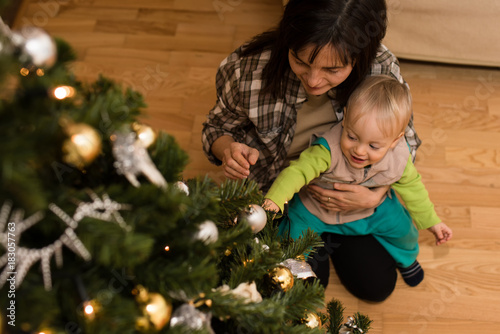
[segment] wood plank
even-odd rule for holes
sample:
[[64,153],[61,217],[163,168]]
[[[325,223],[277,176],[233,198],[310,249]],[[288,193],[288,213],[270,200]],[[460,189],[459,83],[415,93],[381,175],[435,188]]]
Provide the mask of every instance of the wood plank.
[[[497,207],[477,207],[473,206],[471,209],[471,223],[473,228],[476,229],[483,230],[487,232],[496,231],[500,231],[500,225],[498,222],[498,217],[500,217],[500,207],[496,206]],[[498,240],[500,239],[492,238],[494,240]]]

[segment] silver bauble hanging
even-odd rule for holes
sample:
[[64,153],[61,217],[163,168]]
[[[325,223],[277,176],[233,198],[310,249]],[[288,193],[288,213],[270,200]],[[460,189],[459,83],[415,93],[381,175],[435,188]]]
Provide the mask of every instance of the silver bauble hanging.
[[244,210],[238,217],[238,222],[245,222],[249,224],[253,232],[253,233],[257,233],[261,231],[265,226],[267,222],[267,215],[265,211],[261,206],[254,204],[249,204]]
[[210,333],[214,333],[211,327],[211,314],[202,312],[196,309],[193,305],[188,304],[184,304],[177,308],[174,312],[170,320],[170,327],[173,328],[179,326],[183,326],[187,329],[197,331],[204,330]]
[[317,277],[316,275],[309,264],[305,261],[298,260],[289,258],[281,263],[279,263],[289,268],[293,275],[297,277],[298,278],[305,279],[311,277]]
[[38,67],[51,67],[55,63],[57,56],[57,47],[52,37],[44,30],[38,27],[32,26],[28,26],[12,32],[12,43],[21,51],[20,60],[22,61]]

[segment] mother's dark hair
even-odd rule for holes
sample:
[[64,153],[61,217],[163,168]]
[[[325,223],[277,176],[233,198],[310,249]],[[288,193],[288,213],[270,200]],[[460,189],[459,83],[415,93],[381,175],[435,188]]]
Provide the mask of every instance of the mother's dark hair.
[[267,50],[271,50],[271,57],[263,72],[263,83],[264,91],[278,97],[284,96],[290,65],[288,59],[289,48],[296,53],[307,46],[314,45],[314,49],[309,60],[311,64],[320,50],[327,45],[333,46],[343,64],[353,64],[353,71],[347,79],[337,87],[337,98],[344,105],[350,94],[363,78],[368,74],[376,53],[385,34],[387,25],[386,8],[385,0],[290,0],[285,8],[283,16],[277,28],[271,30],[257,36],[244,48],[243,55],[251,55]]

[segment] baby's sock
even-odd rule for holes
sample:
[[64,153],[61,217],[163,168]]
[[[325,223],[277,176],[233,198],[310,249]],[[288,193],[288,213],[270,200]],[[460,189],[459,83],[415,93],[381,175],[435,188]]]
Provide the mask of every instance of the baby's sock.
[[420,265],[418,261],[415,261],[413,264],[408,267],[404,268],[398,268],[404,280],[408,285],[413,287],[416,286],[423,280],[424,276],[424,271],[422,267]]

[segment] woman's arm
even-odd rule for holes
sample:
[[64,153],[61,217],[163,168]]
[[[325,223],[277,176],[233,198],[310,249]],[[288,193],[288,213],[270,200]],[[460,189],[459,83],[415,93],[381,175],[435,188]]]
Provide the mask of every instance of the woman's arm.
[[207,116],[207,120],[203,124],[202,136],[203,150],[210,162],[217,165],[223,164],[224,151],[234,142],[243,142],[245,137],[245,127],[250,124],[247,111],[242,105],[240,90],[241,74],[239,68],[240,64],[240,60],[237,50],[222,61],[216,75],[216,84],[217,102]]
[[336,183],[334,185],[334,190],[328,190],[312,184],[308,186],[308,190],[317,201],[320,202],[322,207],[328,210],[336,212],[339,211],[350,211],[363,208],[373,208],[379,205],[383,197],[387,192],[391,186],[383,186],[375,188],[369,188],[359,185]]

